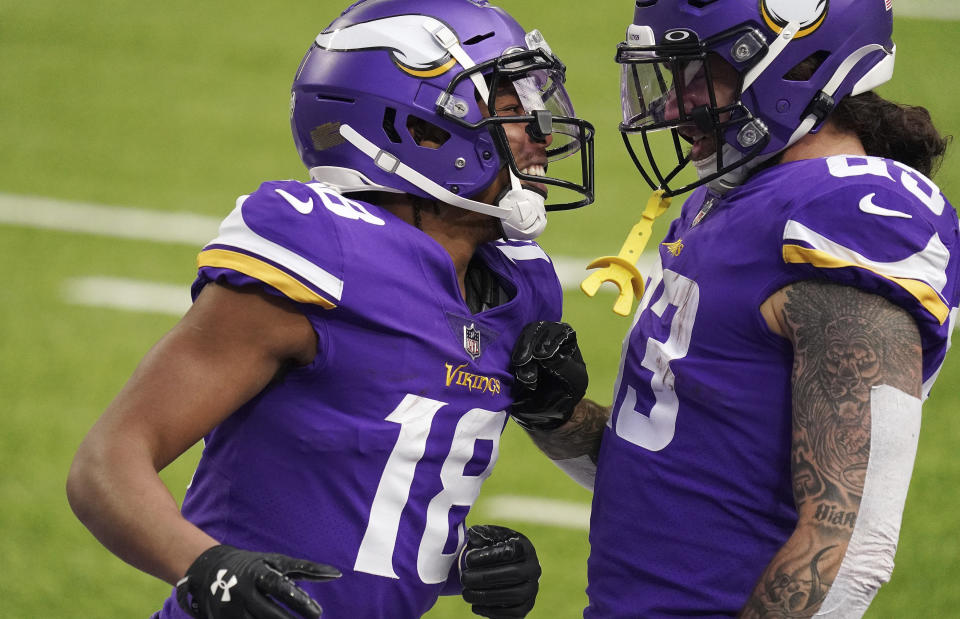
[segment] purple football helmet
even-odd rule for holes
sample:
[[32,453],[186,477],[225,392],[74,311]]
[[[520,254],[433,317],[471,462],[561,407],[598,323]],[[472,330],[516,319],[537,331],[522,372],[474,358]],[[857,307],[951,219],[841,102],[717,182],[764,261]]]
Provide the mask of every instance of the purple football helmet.
[[[623,115],[620,131],[632,159],[647,182],[672,197],[706,183],[719,194],[742,183],[754,169],[810,132],[815,132],[842,98],[871,90],[892,77],[894,57],[891,0],[638,0],[626,41],[618,46],[616,61],[622,65],[621,88]],[[683,151],[691,133],[714,139],[716,154],[694,161],[699,180],[676,188],[676,176],[692,158]],[[718,57],[733,68],[738,76],[731,103],[718,101],[715,76]],[[673,143],[658,145],[669,153],[669,164],[661,167],[650,138],[656,132],[668,133]],[[798,76],[790,70],[810,57],[820,63],[811,76]],[[685,100],[700,79],[706,83],[707,102]],[[643,149],[633,147],[631,134],[640,134]]]
[[[545,226],[545,211],[580,207],[593,202],[593,126],[576,116],[564,86],[565,68],[536,29],[528,34],[505,11],[482,0],[365,0],[355,3],[317,36],[298,69],[292,88],[291,121],[294,138],[301,157],[314,179],[333,185],[343,192],[376,190],[406,193],[441,201],[500,218],[508,238],[534,238]],[[513,157],[503,126],[508,123],[522,123],[532,139],[546,144],[547,161],[521,169]],[[490,185],[505,166],[510,170],[511,185],[495,206],[469,199]],[[500,116],[493,101],[505,87],[515,93],[523,108]],[[418,144],[410,132],[417,123],[432,125],[432,136],[440,135],[443,143]],[[580,156],[579,166],[567,161],[560,165],[573,180],[546,176],[546,167],[577,152]],[[550,186],[562,199],[545,205],[544,193],[520,184],[520,180]],[[490,110],[489,116],[483,115],[481,102]]]

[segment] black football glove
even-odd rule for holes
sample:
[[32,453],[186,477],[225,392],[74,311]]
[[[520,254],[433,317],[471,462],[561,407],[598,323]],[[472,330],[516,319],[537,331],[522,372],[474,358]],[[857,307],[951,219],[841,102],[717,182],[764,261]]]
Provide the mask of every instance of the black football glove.
[[533,608],[538,590],[541,570],[534,547],[526,536],[509,528],[492,525],[474,525],[467,530],[467,542],[460,556],[459,565],[463,599],[472,606],[473,613],[492,619],[525,617]]
[[575,407],[586,393],[588,378],[586,367],[577,343],[575,330],[566,323],[542,321],[525,325],[512,351],[511,366],[515,378],[514,401],[508,410],[518,424],[528,430],[552,430],[564,424],[571,416]]
[[[180,606],[196,619],[295,619],[300,616],[310,619],[322,617],[322,607],[292,581],[297,580],[325,581],[340,577],[341,573],[336,568],[290,557],[281,554],[252,552],[238,549],[228,545],[217,545],[203,552],[188,569],[185,577],[177,583],[177,599]],[[300,615],[293,615],[275,602],[281,603]]]

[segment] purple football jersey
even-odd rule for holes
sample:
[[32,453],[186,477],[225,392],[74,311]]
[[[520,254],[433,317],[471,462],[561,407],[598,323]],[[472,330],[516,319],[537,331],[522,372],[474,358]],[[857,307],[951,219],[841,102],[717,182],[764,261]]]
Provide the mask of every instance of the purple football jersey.
[[659,248],[659,258],[624,344],[621,370],[615,388],[612,417],[603,435],[591,522],[587,617],[731,616],[739,612],[771,558],[792,532],[796,522],[791,473],[791,344],[769,330],[758,308],[773,292],[795,281],[810,279],[830,280],[883,296],[912,314],[922,337],[924,398],[928,395],[944,359],[960,296],[957,214],[930,180],[901,163],[872,157],[841,156],[782,164],[763,172],[719,199],[700,189],[689,197]]
[[[554,266],[534,242],[494,242],[479,247],[479,255],[512,298],[508,303],[473,315],[462,298],[451,258],[435,240],[379,207],[343,197],[320,183],[266,182],[253,194],[241,197],[214,240],[201,251],[194,298],[209,281],[256,286],[294,301],[315,328],[319,352],[311,364],[289,371],[211,431],[182,509],[184,516],[221,542],[249,550],[277,552],[336,566],[344,575],[334,582],[301,584],[324,607],[324,619],[420,617],[442,593],[460,592],[453,560],[464,541],[464,519],[496,461],[512,385],[508,366],[511,349],[524,325],[533,320],[559,320],[562,298]],[[171,595],[159,617],[187,618]]]

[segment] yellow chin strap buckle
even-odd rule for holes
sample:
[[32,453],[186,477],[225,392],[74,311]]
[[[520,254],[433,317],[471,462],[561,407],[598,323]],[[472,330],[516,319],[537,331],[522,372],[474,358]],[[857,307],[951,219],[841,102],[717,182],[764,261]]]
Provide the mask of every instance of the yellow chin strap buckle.
[[653,192],[646,205],[641,221],[634,225],[617,256],[600,257],[588,264],[587,269],[600,268],[581,282],[581,289],[586,295],[593,297],[604,282],[611,282],[619,288],[619,294],[613,308],[614,312],[625,317],[631,313],[634,301],[642,297],[644,292],[644,279],[635,265],[651,237],[654,220],[666,212],[670,205],[671,198],[663,196],[664,190],[658,190]]

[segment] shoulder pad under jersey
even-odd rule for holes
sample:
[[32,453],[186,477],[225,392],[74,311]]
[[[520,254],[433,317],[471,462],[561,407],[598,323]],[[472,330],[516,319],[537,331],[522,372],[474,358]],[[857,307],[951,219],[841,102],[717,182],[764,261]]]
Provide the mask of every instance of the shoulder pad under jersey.
[[520,241],[500,240],[490,244],[502,261],[512,267],[511,271],[517,274],[513,277],[528,289],[530,296],[536,300],[539,306],[537,314],[540,320],[560,320],[562,312],[562,290],[553,261],[535,241]]
[[238,198],[236,207],[221,224],[218,237],[205,246],[197,258],[201,279],[234,278],[236,283],[245,283],[253,279],[268,285],[294,301],[319,305],[328,309],[338,305],[343,293],[344,255],[341,244],[343,226],[382,227],[387,222],[376,213],[376,207],[345,197],[323,184],[292,181],[273,181],[263,183],[254,193]]
[[782,234],[782,256],[785,263],[814,272],[816,277],[830,279],[890,298],[916,315],[933,317],[940,326],[947,320],[951,309],[958,305],[958,230],[956,214],[936,185],[922,174],[899,162],[874,157],[856,156],[837,156],[784,165],[782,170],[789,175],[781,186],[786,188],[788,202]]

